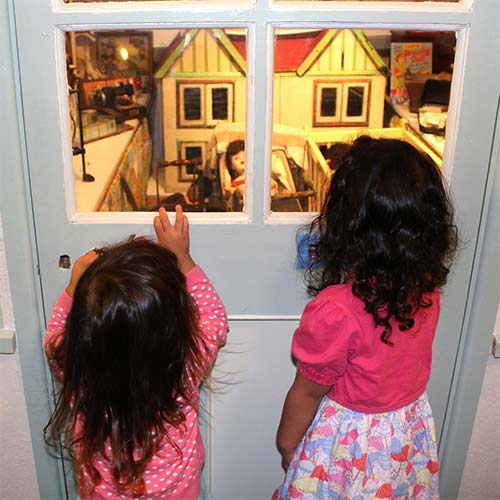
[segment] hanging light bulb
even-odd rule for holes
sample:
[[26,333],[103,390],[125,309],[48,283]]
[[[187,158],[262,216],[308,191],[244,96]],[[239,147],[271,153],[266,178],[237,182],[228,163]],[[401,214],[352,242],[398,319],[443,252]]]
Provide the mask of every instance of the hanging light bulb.
[[126,61],[128,59],[129,55],[128,50],[124,47],[123,46],[120,50],[120,55],[122,59],[122,60]]

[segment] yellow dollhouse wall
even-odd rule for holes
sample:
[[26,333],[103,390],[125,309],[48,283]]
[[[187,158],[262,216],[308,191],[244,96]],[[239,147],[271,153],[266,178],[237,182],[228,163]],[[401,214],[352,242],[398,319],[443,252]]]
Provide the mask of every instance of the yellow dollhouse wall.
[[[191,143],[207,146],[213,132],[214,124],[210,126],[188,127],[179,126],[180,103],[179,99],[178,82],[192,83],[207,85],[232,83],[231,109],[232,113],[232,121],[245,122],[246,77],[221,48],[209,30],[199,30],[195,38],[186,48],[169,71],[168,75],[162,79],[164,146],[164,159],[169,160],[179,159],[179,151],[182,146]],[[185,192],[189,186],[189,181],[180,181],[177,168],[166,169],[162,187],[167,193],[180,192]]]
[[351,82],[369,82],[368,113],[368,123],[361,128],[381,128],[383,124],[384,99],[386,80],[352,30],[339,30],[335,37],[322,53],[301,77],[291,73],[276,73],[274,79],[274,122],[302,128],[306,125],[308,129],[317,129],[324,130],[329,128],[333,130],[344,128],[352,129],[352,126],[314,127],[314,83],[320,81]]

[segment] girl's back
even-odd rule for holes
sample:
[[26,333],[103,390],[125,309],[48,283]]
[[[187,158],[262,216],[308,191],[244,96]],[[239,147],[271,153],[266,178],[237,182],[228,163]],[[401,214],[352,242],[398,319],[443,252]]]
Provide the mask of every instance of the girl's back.
[[414,318],[414,325],[410,330],[401,332],[392,320],[394,332],[391,337],[392,345],[381,342],[380,337],[384,327],[374,327],[373,318],[365,309],[364,303],[352,293],[352,284],[330,285],[320,292],[306,307],[299,326],[294,335],[292,351],[298,361],[298,371],[319,383],[333,386],[327,394],[330,398],[351,409],[369,413],[384,412],[402,407],[417,399],[425,390],[430,373],[432,357],[432,343],[439,314],[440,297],[437,291],[426,294],[425,298],[432,301],[431,307],[419,309]]

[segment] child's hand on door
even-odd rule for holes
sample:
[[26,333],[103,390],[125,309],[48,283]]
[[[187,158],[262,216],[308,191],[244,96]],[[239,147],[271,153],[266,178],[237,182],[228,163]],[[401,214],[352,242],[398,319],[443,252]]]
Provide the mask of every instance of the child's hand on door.
[[190,255],[189,248],[190,248],[189,233],[189,223],[187,217],[183,213],[181,205],[176,205],[176,216],[174,225],[171,224],[166,211],[162,206],[159,210],[159,214],[154,219],[154,227],[158,240],[158,244],[174,253],[178,260],[178,265],[181,271],[185,274],[192,269],[196,265]]
[[85,271],[90,265],[91,263],[99,257],[99,252],[94,250],[89,250],[87,253],[77,258],[73,266],[71,274],[70,282],[66,288],[66,293],[71,297],[73,297],[76,286],[80,278]]

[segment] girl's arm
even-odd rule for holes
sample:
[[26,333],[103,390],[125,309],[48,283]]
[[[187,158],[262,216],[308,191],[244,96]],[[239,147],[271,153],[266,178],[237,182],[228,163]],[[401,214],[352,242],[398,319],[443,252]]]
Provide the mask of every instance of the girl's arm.
[[226,341],[228,329],[228,323],[226,311],[217,292],[208,278],[200,267],[196,265],[186,276],[186,281],[187,289],[195,301],[198,307],[200,332],[202,337],[206,354],[207,369],[212,364],[218,350]]
[[195,263],[190,255],[189,221],[183,213],[181,206],[177,204],[175,222],[171,224],[166,211],[163,207],[159,209],[159,214],[154,219],[154,228],[157,235],[159,245],[173,252],[177,257],[180,270],[185,274],[187,289],[197,304],[199,312],[199,325],[205,354],[204,358],[207,369],[211,366],[219,347],[225,343],[228,329],[226,311],[217,293],[203,271]]
[[79,257],[74,263],[69,284],[59,298],[53,309],[51,317],[47,325],[46,334],[44,341],[44,349],[52,369],[57,379],[62,381],[62,368],[60,364],[62,360],[55,359],[54,354],[63,336],[67,317],[72,305],[72,298],[77,284],[81,276],[89,266],[98,256],[97,251],[91,250],[84,255]]
[[277,447],[282,456],[282,463],[285,470],[287,469],[292,458],[296,448],[313,420],[321,400],[330,390],[331,385],[321,385],[314,382],[305,377],[297,371],[295,379],[286,397],[279,426],[277,433]]

